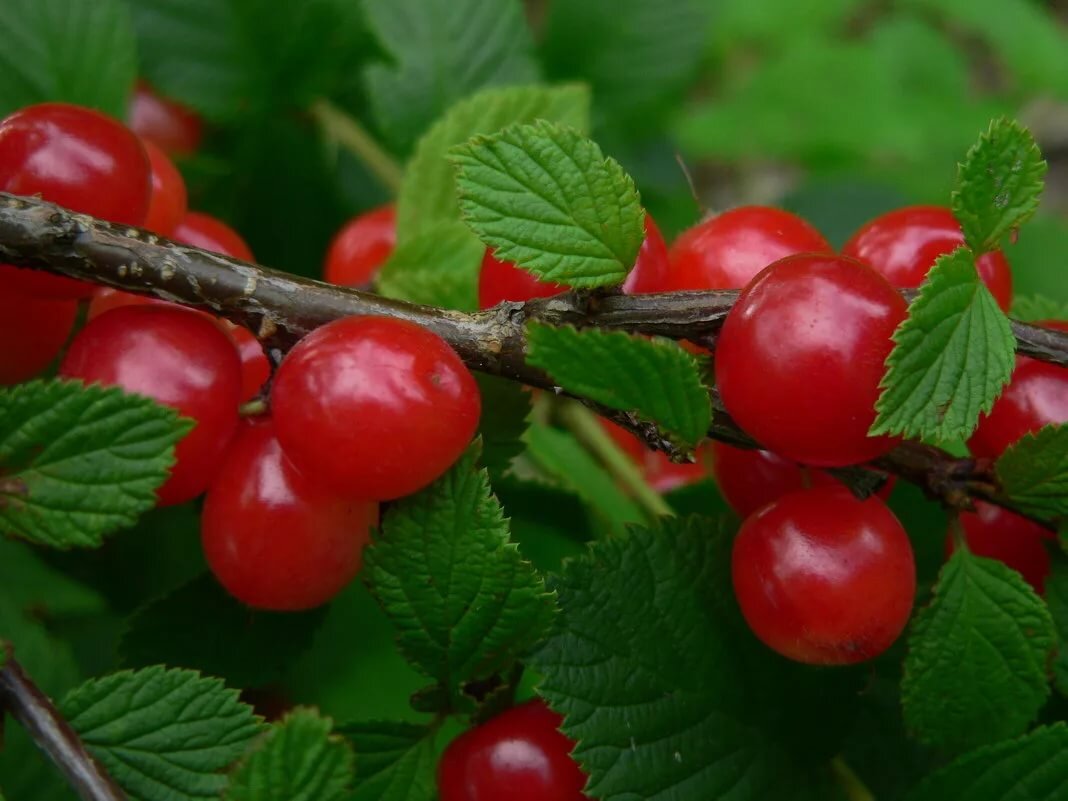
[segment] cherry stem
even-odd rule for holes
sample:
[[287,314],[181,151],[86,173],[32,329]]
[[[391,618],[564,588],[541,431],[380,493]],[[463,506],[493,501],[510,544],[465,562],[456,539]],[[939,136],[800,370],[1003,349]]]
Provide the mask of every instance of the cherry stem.
[[590,410],[575,402],[564,402],[559,410],[559,418],[579,440],[604,466],[613,479],[636,500],[652,521],[661,516],[674,516],[674,511],[658,492],[647,482],[640,469],[623,449],[619,447]]
[[832,771],[849,801],[875,801],[875,797],[862,781],[841,756],[835,756],[831,762]]
[[949,509],[948,527],[952,539],[954,550],[967,550],[966,538],[963,524],[961,520],[959,511],[955,509]]
[[104,767],[91,756],[72,727],[65,720],[51,701],[31,680],[12,656],[10,646],[0,643],[8,655],[0,672],[0,710],[6,711],[25,728],[40,750],[46,754],[64,775],[68,783],[84,801],[127,801],[127,797],[110,776]]
[[399,191],[404,172],[397,162],[364,128],[355,118],[323,99],[312,104],[310,111],[327,138],[340,145],[352,154],[394,195]]
[[243,418],[255,417],[265,414],[268,409],[267,402],[261,398],[255,398],[244,403],[239,408],[239,416]]

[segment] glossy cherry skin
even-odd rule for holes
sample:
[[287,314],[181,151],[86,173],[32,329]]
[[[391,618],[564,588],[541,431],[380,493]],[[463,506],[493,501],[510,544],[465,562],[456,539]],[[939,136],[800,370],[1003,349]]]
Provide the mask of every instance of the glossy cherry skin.
[[670,267],[668,249],[663,237],[652,216],[646,212],[644,219],[645,236],[634,265],[624,282],[622,287],[624,294],[636,294],[661,292],[668,278]]
[[880,498],[857,500],[847,488],[827,486],[787,494],[747,518],[736,537],[732,555],[732,576],[735,593],[746,621],[759,639],[785,657],[812,664],[831,665],[861,662],[881,654],[896,640],[909,619],[915,592],[915,566],[910,541],[899,521]]
[[[949,208],[935,206],[913,206],[896,210],[874,219],[858,230],[844,246],[843,253],[868,263],[896,287],[919,287],[938,257],[951,252],[965,243],[960,225]],[[1013,284],[1010,266],[1000,250],[981,256],[977,263],[979,275],[1003,310],[1008,311],[1013,299]]]
[[172,407],[195,422],[195,427],[178,444],[170,477],[158,492],[159,505],[174,505],[191,499],[205,491],[237,426],[241,387],[241,365],[232,342],[212,321],[201,314],[170,306],[126,306],[113,309],[92,320],[75,336],[61,364],[59,375],[108,386],[118,386],[129,392],[144,395]]
[[386,501],[413,493],[443,474],[467,447],[478,425],[481,399],[474,378],[446,342],[428,330],[405,321],[370,316],[341,318],[314,330],[291,350],[277,371],[270,396],[277,434],[286,453],[303,473],[347,497]]
[[587,797],[582,793],[587,778],[569,754],[575,745],[559,729],[563,719],[538,699],[515,707],[466,732],[454,740],[445,751],[438,766],[438,792],[440,801],[583,801]]
[[818,230],[797,215],[774,207],[746,206],[733,209],[708,218],[680,235],[670,249],[670,269],[659,291],[718,289],[739,289],[747,285],[757,274],[771,263],[791,255],[814,252],[830,253],[833,249]]
[[189,211],[175,228],[171,236],[175,241],[210,251],[230,256],[245,261],[253,261],[253,255],[250,247],[236,231],[221,220],[201,212]]
[[[90,109],[59,103],[47,103],[23,108],[0,121],[0,191],[29,196],[38,195],[46,200],[79,212],[122,224],[142,226],[148,211],[150,195],[150,170],[148,158],[139,139],[121,123]],[[80,298],[92,294],[91,284],[41,272],[2,266],[0,270],[0,283],[5,289],[50,298]]]
[[0,385],[10,385],[30,379],[41,372],[58,356],[70,333],[78,313],[78,303],[72,300],[48,300],[0,290],[0,341],[8,344],[0,350]]
[[256,608],[284,611],[308,609],[326,603],[351,581],[361,567],[362,551],[377,520],[377,503],[340,498],[298,472],[284,455],[269,417],[242,423],[207,494],[202,515],[201,537],[205,556],[218,581],[237,599]]
[[[1045,581],[1050,571],[1050,555],[1044,542],[1054,540],[1053,533],[1033,521],[997,506],[982,502],[975,502],[976,512],[961,512],[960,519],[968,548],[974,555],[998,560],[1019,573],[1040,595],[1044,590]],[[947,533],[946,556],[950,556],[954,550],[952,533]]]
[[[745,518],[767,504],[788,493],[811,487],[841,486],[841,482],[823,470],[804,466],[768,451],[737,448],[721,442],[713,442],[710,447],[714,474],[721,493],[726,501],[741,517]],[[884,500],[889,497],[895,480],[892,476],[876,494]]]
[[181,155],[193,153],[198,149],[202,136],[202,124],[200,118],[193,112],[180,104],[159,96],[145,81],[138,81],[128,110],[128,121],[132,130],[143,138],[152,141],[168,154]]
[[324,270],[324,278],[327,282],[342,286],[364,287],[371,284],[379,267],[390,257],[396,242],[395,208],[391,203],[355,217],[345,224],[335,236],[328,249]]
[[701,480],[709,476],[707,465],[708,455],[707,445],[696,448],[696,461],[692,463],[674,463],[663,452],[650,449],[635,435],[623,428],[603,418],[599,418],[601,425],[617,444],[641,469],[647,483],[657,492],[664,493]]
[[187,213],[187,193],[184,180],[177,168],[168,156],[150,140],[144,140],[144,145],[151,167],[151,192],[149,208],[143,227],[162,236],[169,237]]
[[[990,414],[981,416],[976,430],[968,441],[969,448],[975,456],[995,458],[1026,434],[1036,432],[1045,425],[1068,423],[1068,369],[1026,357],[1017,357],[1016,365],[1009,384],[995,402]],[[1068,321],[1044,321],[1038,325],[1068,331]]]
[[894,330],[906,315],[906,303],[881,275],[860,262],[842,256],[810,254],[788,257],[767,267],[742,292],[723,325],[716,350],[715,373],[723,404],[739,425],[767,449],[800,463],[828,467],[866,462],[888,451],[897,443],[894,438],[866,436],[876,417],[875,406]]

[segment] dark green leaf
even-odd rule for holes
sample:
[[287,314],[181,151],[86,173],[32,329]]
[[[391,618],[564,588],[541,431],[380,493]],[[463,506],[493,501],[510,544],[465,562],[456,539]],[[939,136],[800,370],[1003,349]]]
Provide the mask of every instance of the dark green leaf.
[[376,281],[379,292],[388,297],[463,311],[478,310],[477,284],[479,271],[485,248],[465,225],[457,221],[438,223],[397,246],[378,274]]
[[531,55],[532,40],[519,0],[367,0],[363,3],[370,25],[392,58],[393,65],[374,64],[366,72],[371,103],[380,126],[401,149],[406,151],[422,132],[455,102],[484,87],[536,82],[539,70]]
[[1017,122],[1002,118],[991,122],[990,127],[970,150],[960,168],[952,203],[954,214],[961,223],[967,244],[978,254],[996,250],[1002,240],[1030,218],[1037,208],[1044,185],[1043,179],[1047,166],[1032,135]]
[[274,613],[251,609],[235,600],[208,574],[139,609],[130,619],[120,645],[124,665],[136,668],[159,664],[196,669],[225,679],[235,687],[257,687],[276,680],[300,653],[309,646],[325,614],[324,608],[301,613]]
[[1049,695],[1046,667],[1054,642],[1053,623],[1043,602],[1019,574],[997,561],[974,556],[965,549],[958,549],[942,569],[932,603],[917,615],[909,641],[902,691],[905,721],[921,742],[960,751],[1023,733]]
[[477,449],[470,451],[430,487],[393,505],[383,518],[381,534],[365,553],[366,580],[397,628],[400,646],[414,666],[439,682],[451,698],[458,699],[464,682],[490,677],[527,652],[544,634],[554,615],[554,600],[538,575],[509,540],[508,527],[498,502],[491,494],[485,470],[476,470]]
[[309,709],[299,709],[290,713],[279,723],[273,725],[255,751],[234,770],[224,797],[228,801],[343,801],[349,797],[347,791],[354,777],[354,756],[351,748],[340,736],[331,735],[332,721]]
[[432,734],[426,726],[404,723],[375,721],[348,724],[339,728],[339,732],[348,738],[356,751],[356,790],[351,801],[430,801],[434,796],[435,752]]
[[1045,518],[1068,517],[1068,425],[1047,425],[1037,432],[1027,434],[1007,449],[996,461],[995,470],[1003,492],[1024,511]]
[[43,613],[49,617],[79,617],[102,612],[105,607],[104,599],[91,588],[71,578],[42,561],[29,545],[15,541],[0,539],[0,585],[3,589],[3,599],[21,610],[32,610],[37,614]]
[[137,54],[132,25],[126,3],[115,0],[0,0],[0,29],[3,33],[3,46],[0,53],[0,118],[24,106],[47,101],[61,101],[96,108],[121,120],[125,115],[127,102],[136,74]]
[[541,120],[533,124],[514,125],[490,136],[480,136],[452,150],[450,159],[458,168],[457,184],[463,218],[500,260],[513,262],[542,280],[580,287],[590,287],[621,283],[633,266],[644,237],[644,214],[635,184],[616,161],[605,158],[598,145],[571,128]]
[[134,523],[140,514],[155,505],[155,489],[163,483],[173,462],[174,444],[192,427],[190,422],[180,418],[175,411],[143,397],[70,381],[36,381],[0,391],[0,531],[56,547],[99,546],[104,534]]
[[1068,558],[1058,552],[1052,559],[1051,569],[1045,583],[1044,596],[1057,633],[1057,652],[1052,668],[1054,685],[1062,695],[1068,696]]
[[870,434],[899,434],[909,437],[949,440],[967,437],[976,427],[980,413],[989,411],[1002,388],[1008,383],[1014,364],[1014,341],[1009,322],[984,284],[979,279],[972,253],[962,248],[938,259],[909,309],[909,317],[894,331],[895,346],[887,360],[888,369],[881,384],[882,393],[876,405],[878,415]]
[[708,391],[701,379],[701,361],[671,341],[642,339],[622,332],[609,332],[593,329],[579,330],[569,327],[556,328],[531,322],[527,328],[529,346],[528,359],[530,363],[547,371],[564,390],[590,398],[614,409],[637,412],[642,417],[654,422],[692,447],[706,437],[711,420],[711,406]]
[[481,415],[479,425],[479,435],[483,442],[482,464],[489,472],[491,479],[495,479],[508,471],[513,459],[521,453],[524,447],[522,437],[527,428],[532,404],[530,390],[515,382],[483,374],[475,374],[481,397]]

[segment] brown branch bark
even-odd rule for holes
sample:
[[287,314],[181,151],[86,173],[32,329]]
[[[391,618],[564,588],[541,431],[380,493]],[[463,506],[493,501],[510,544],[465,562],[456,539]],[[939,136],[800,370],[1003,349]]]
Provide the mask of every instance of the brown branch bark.
[[[577,292],[521,303],[505,303],[490,310],[469,314],[404,302],[288,274],[175,243],[142,230],[109,224],[40,200],[0,193],[0,261],[62,274],[211,311],[249,328],[258,336],[275,363],[301,337],[321,324],[348,315],[378,315],[407,320],[432,330],[448,342],[470,368],[560,393],[549,376],[525,360],[525,324],[533,320],[549,324],[622,330],[710,344],[738,295],[737,290],[630,295]],[[974,497],[1013,507],[999,496],[989,462],[955,458],[939,449],[907,442],[871,465],[917,484],[929,494],[961,509]],[[1019,353],[1068,367],[1068,334],[1013,321]],[[607,409],[585,398],[581,401],[641,436],[649,445],[679,457],[678,451],[652,426],[627,413]],[[708,435],[744,447],[756,444],[718,407]]]

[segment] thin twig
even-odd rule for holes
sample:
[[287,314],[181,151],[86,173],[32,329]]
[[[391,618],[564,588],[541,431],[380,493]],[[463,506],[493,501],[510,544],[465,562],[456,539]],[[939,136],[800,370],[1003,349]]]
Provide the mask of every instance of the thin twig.
[[328,138],[337,142],[352,154],[394,195],[399,191],[403,176],[403,170],[393,157],[366,131],[358,121],[326,100],[320,100],[312,104],[310,111]]

